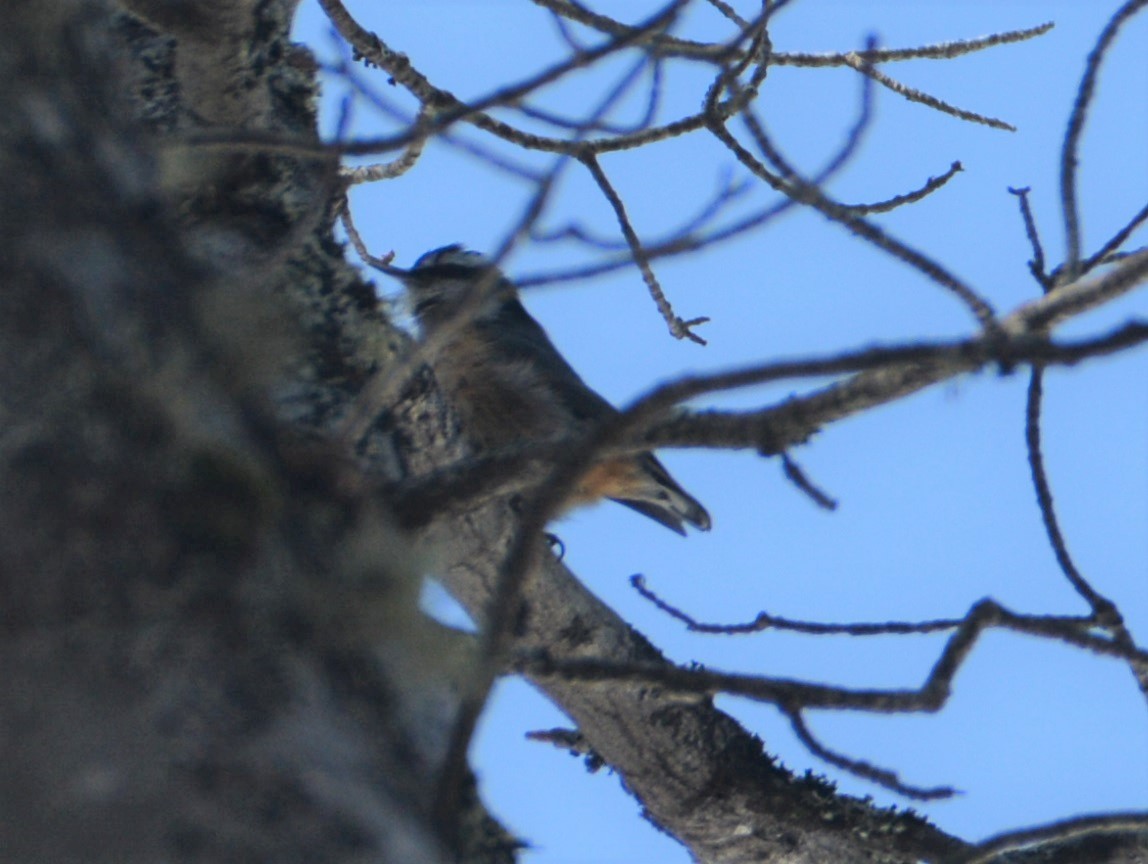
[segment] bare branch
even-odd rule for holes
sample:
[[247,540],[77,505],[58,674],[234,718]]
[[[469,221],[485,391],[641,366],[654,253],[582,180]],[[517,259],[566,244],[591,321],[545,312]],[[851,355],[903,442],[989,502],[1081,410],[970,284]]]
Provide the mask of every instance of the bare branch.
[[[320,4],[340,33],[361,55],[390,74],[396,82],[407,89],[425,106],[433,112],[433,128],[437,130],[463,120],[530,149],[549,150],[570,153],[558,142],[523,132],[484,114],[491,107],[516,104],[524,97],[566,77],[573,70],[586,67],[605,57],[642,42],[646,37],[663,29],[673,21],[686,0],[674,0],[641,25],[633,28],[600,46],[576,54],[520,82],[502,87],[491,93],[467,103],[436,87],[422,73],[417,71],[406,56],[389,48],[377,35],[363,29],[347,11],[340,0],[320,0]],[[358,150],[343,148],[343,152],[363,152],[361,143]]]
[[828,495],[812,483],[797,463],[786,453],[781,453],[784,473],[788,480],[822,509],[830,511],[835,511],[838,505],[837,501]]
[[[650,260],[690,253],[742,235],[766,224],[796,205],[792,199],[787,198],[708,234],[695,235],[694,231],[701,226],[699,220],[679,229],[666,239],[645,243],[645,250]],[[631,257],[627,256],[558,271],[530,274],[520,277],[516,283],[523,288],[591,279],[629,267],[632,263]],[[859,213],[882,212],[919,200],[941,187],[961,170],[960,162],[955,164],[939,178],[931,178],[921,189],[875,204],[845,204],[841,206]],[[614,248],[609,242],[591,235],[582,226],[573,225],[535,238],[543,240],[557,239],[563,236],[574,236],[600,248]],[[819,174],[816,183],[824,182],[824,177]]]
[[[923,634],[955,629],[965,619],[941,619],[923,622],[895,622],[834,624],[800,621],[772,615],[761,611],[752,622],[736,624],[719,624],[699,622],[676,606],[670,604],[648,588],[644,576],[637,574],[630,578],[631,584],[638,593],[662,611],[685,624],[690,631],[709,634],[734,635],[761,632],[768,630],[779,630],[814,635],[842,635],[857,636]],[[1091,619],[1065,619],[1090,626]]]
[[1026,442],[1032,478],[1046,532],[1060,568],[1076,592],[1082,597],[1101,620],[1110,620],[1115,613],[1112,603],[1097,592],[1080,572],[1068,551],[1066,543],[1055,514],[1052,495],[1044,465],[1040,429],[1043,373],[1039,366],[1032,370],[1028,391],[1026,414]]
[[850,52],[844,56],[845,65],[853,68],[909,101],[918,103],[963,120],[1007,131],[1016,131],[1015,127],[1004,121],[974,112],[959,108],[938,98],[906,85],[881,72],[872,65],[869,55]]
[[[774,454],[804,441],[821,426],[981,367],[985,361],[1008,364],[1020,353],[1027,362],[1073,363],[1142,343],[1144,324],[1132,322],[1095,338],[1057,346],[1040,336],[1050,327],[1130,291],[1148,277],[1148,250],[1130,257],[1112,271],[1100,277],[1065,286],[1018,309],[1000,322],[1005,334],[1026,335],[1030,342],[1006,340],[1006,356],[991,357],[995,336],[925,348],[907,346],[897,349],[898,360],[890,363],[867,351],[853,353],[845,363],[866,370],[847,380],[756,413],[708,412],[704,414],[682,414],[658,422],[641,436],[647,446],[756,447],[761,453]],[[707,392],[800,375],[837,374],[844,371],[831,359],[809,363],[802,361],[745,369],[719,375],[700,377],[675,384],[654,398],[657,405],[670,404]]]
[[[883,49],[875,52],[869,61],[875,64],[916,59],[950,59],[1000,45],[1024,41],[1044,34],[1054,27],[1052,21],[1034,27],[967,40],[962,40],[906,49]],[[659,34],[651,38],[658,54],[721,63],[736,59],[736,55],[718,46]],[[531,0],[537,4],[563,17],[613,36],[618,36],[627,32],[631,27],[605,15],[596,14],[571,0]],[[782,53],[775,56],[772,62],[778,65],[813,66],[836,66],[845,65],[841,54],[818,54]]]
[[721,14],[741,28],[747,27],[747,22],[727,3],[722,0],[705,0]]
[[1125,4],[1111,17],[1086,62],[1086,70],[1082,77],[1064,139],[1061,161],[1061,196],[1067,248],[1063,276],[1065,281],[1074,281],[1081,272],[1081,236],[1077,197],[1077,181],[1076,177],[1079,144],[1095,88],[1100,65],[1123,25],[1148,4],[1148,0],[1128,0]]
[[[560,128],[575,131],[582,137],[587,131],[604,132],[618,136],[630,135],[649,129],[655,118],[663,95],[663,61],[643,56],[629,74],[633,74],[649,68],[651,77],[645,108],[641,118],[627,125],[597,121],[590,125],[581,120],[560,116],[552,112],[521,104],[516,109],[524,115]],[[618,86],[629,86],[627,82]]]
[[993,335],[955,342],[864,349],[827,359],[781,362],[710,375],[687,376],[660,387],[635,402],[626,412],[628,423],[637,426],[675,404],[707,393],[733,389],[794,377],[815,377],[865,369],[881,370],[912,362],[946,371],[943,377],[972,370],[990,363],[998,363],[1007,368],[1019,363],[1056,363],[1071,365],[1089,358],[1117,352],[1148,341],[1148,322],[1131,322],[1099,337],[1071,342],[1052,343],[1044,335],[1020,334],[1002,339]]
[[1053,289],[1053,281],[1046,272],[1044,254],[1037,227],[1031,209],[1028,196],[1030,190],[1026,187],[1019,189],[1010,187],[1009,192],[1017,196],[1026,233],[1033,251],[1033,256],[1029,263],[1030,271],[1045,293]]
[[[386,116],[404,125],[407,130],[390,138],[391,146],[381,149],[395,149],[404,145],[409,146],[418,139],[427,140],[435,127],[432,116],[424,104],[414,117],[392,105],[383,95],[369,84],[348,59],[324,69],[348,83],[360,95],[367,99],[370,104]],[[512,160],[502,153],[473,141],[448,129],[439,129],[432,134],[436,139],[471,155],[500,170],[517,178],[536,184],[544,178],[542,173]],[[374,152],[369,150],[363,151],[359,142],[344,145],[336,144],[329,145],[350,155],[357,151]]]
[[371,266],[386,272],[394,257],[393,251],[382,257],[375,256],[370,253],[361,237],[355,225],[346,198],[339,207],[339,216],[342,224],[357,253],[364,262]]
[[1148,203],[1142,208],[1118,231],[1093,255],[1088,258],[1082,265],[1082,273],[1088,273],[1097,266],[1111,262],[1120,248],[1135,231],[1148,220]]
[[695,318],[688,321],[677,316],[666,297],[652,269],[642,244],[627,215],[624,204],[602,169],[597,159],[591,154],[586,154],[579,159],[587,169],[613,208],[620,227],[647,287],[672,335],[679,339],[687,338],[697,344],[705,345],[706,341],[694,333],[691,328],[710,320],[705,317]]
[[991,327],[994,323],[994,313],[991,305],[968,286],[936,262],[836,202],[832,201],[814,185],[806,182],[791,168],[771,141],[760,122],[751,111],[745,111],[741,115],[763,155],[779,169],[781,177],[768,170],[719,122],[710,122],[708,129],[732,151],[740,162],[768,183],[801,203],[807,204],[885,252],[919,270],[932,281],[951,292],[964,302],[983,327]]
[[532,0],[535,4],[547,9],[564,19],[576,22],[616,38],[632,37],[636,44],[649,43],[650,50],[657,56],[671,56],[688,57],[722,63],[727,57],[729,49],[722,45],[716,45],[681,39],[663,34],[648,33],[636,34],[637,27],[625,24],[607,16],[595,13],[571,0]]
[[[736,624],[703,623],[661,598],[646,586],[645,579],[640,574],[631,577],[631,584],[639,594],[668,615],[682,622],[693,632],[722,635],[739,635],[776,630],[817,636],[832,635],[845,635],[854,637],[923,634],[955,629],[965,624],[968,619],[938,619],[930,621],[834,624],[791,620],[762,612],[751,622]],[[1093,635],[1091,631],[1102,624],[1097,615],[1071,616],[1017,615],[997,606],[998,626],[1018,632],[1064,642],[1099,655],[1137,663],[1148,654],[1136,648]]]
[[[1060,569],[1076,591],[1089,605],[1096,623],[1111,633],[1116,644],[1130,650],[1135,649],[1135,642],[1124,623],[1116,605],[1098,592],[1082,574],[1070,555],[1056,516],[1051,489],[1044,464],[1040,435],[1043,371],[1038,365],[1031,372],[1026,409],[1026,442],[1031,473],[1043,524]],[[1130,666],[1142,693],[1148,698],[1148,663],[1130,661]]]
[[934,787],[928,788],[909,785],[902,781],[894,771],[877,767],[866,761],[850,758],[829,749],[819,742],[808,727],[800,710],[782,705],[780,709],[787,717],[796,736],[811,753],[829,763],[850,773],[911,799],[925,801],[947,799],[957,793],[952,787]]
[[[423,152],[428,139],[424,136],[413,138],[398,158],[388,162],[363,166],[345,167],[340,171],[349,185],[393,179],[406,173],[417,163]],[[424,124],[425,107],[416,123],[416,127]]]
[[[605,430],[595,453],[585,456],[586,464],[601,455],[630,453],[648,449],[653,442],[661,446],[756,447],[764,453],[780,452],[809,434],[818,413],[802,409],[803,402],[818,403],[824,391],[762,412],[728,415],[713,413],[678,415],[667,421],[656,421],[660,413],[675,402],[706,393],[787,378],[817,377],[844,372],[896,368],[912,361],[925,369],[948,369],[950,375],[970,371],[990,363],[1054,365],[1059,362],[1070,363],[1148,342],[1148,324],[1132,323],[1097,339],[1054,343],[1041,336],[1018,336],[1002,340],[983,337],[963,342],[877,347],[832,357],[769,364],[731,373],[682,379],[657,389],[617,418],[613,428]],[[538,485],[537,471],[567,461],[586,441],[576,438],[529,442],[521,446],[467,458],[420,477],[387,486],[383,491],[389,499],[400,503],[404,525],[420,526],[443,510],[474,508],[484,501]],[[828,629],[808,630],[803,632],[851,632],[857,635],[880,632],[928,632],[940,625],[834,625]],[[789,411],[803,418],[798,433],[783,443],[772,418]],[[801,630],[800,626],[778,619],[758,617],[765,625]],[[404,374],[387,382],[389,387],[398,387],[418,365],[403,366]],[[737,423],[742,436],[731,438],[724,427]],[[716,419],[724,436],[713,435],[707,427]],[[374,408],[364,408],[356,417],[370,417]],[[745,625],[734,625],[731,632],[744,631]],[[415,356],[426,359],[427,353],[420,349]],[[372,259],[385,267],[387,259]],[[829,500],[822,492],[814,489],[815,494]],[[648,599],[661,605],[651,594]]]
[[[744,196],[752,188],[749,182],[734,183],[728,175],[713,195],[712,199],[704,204],[695,215],[691,216],[680,226],[670,230],[664,239],[653,241],[647,241],[644,245],[651,260],[658,256],[650,250],[666,247],[677,242],[703,228],[720,215],[726,207]],[[572,239],[598,249],[618,251],[630,249],[625,240],[615,240],[596,233],[589,227],[579,222],[571,222],[558,228],[536,231],[531,239],[540,243],[546,243]],[[545,278],[529,277],[516,281],[520,288],[546,284]],[[619,267],[628,266],[632,261],[630,257],[619,263]]]
[[973,846],[968,850],[945,860],[944,864],[987,864],[1012,851],[1040,844],[1049,844],[1087,836],[1117,833],[1148,833],[1148,812],[1126,812],[1067,819],[1034,828],[1000,834]]
[[722,672],[694,666],[686,668],[664,663],[619,664],[608,658],[555,658],[543,651],[516,654],[514,670],[537,677],[554,677],[590,681],[643,681],[677,692],[713,695],[721,693],[739,696],[793,710],[797,708],[847,709],[878,713],[937,713],[948,700],[953,680],[984,630],[999,627],[1090,648],[1097,655],[1140,662],[1148,660],[1148,651],[1130,650],[1081,631],[1079,619],[1049,618],[1016,615],[990,599],[976,603],[950,636],[922,686],[915,690],[865,690],[830,686],[773,677]]
[[938,176],[929,178],[920,188],[888,199],[884,201],[867,204],[842,204],[845,208],[859,214],[885,213],[905,205],[918,202],[944,186],[959,173],[964,170],[961,162],[955,161],[945,172]]
[[[946,42],[913,48],[891,49],[873,49],[861,58],[865,62],[876,65],[891,62],[921,59],[951,59],[1000,45],[1017,43],[1041,36],[1050,31],[1056,25],[1051,21],[1034,27],[971,39]],[[822,54],[779,52],[774,55],[773,62],[777,65],[820,67],[848,65],[844,54]]]

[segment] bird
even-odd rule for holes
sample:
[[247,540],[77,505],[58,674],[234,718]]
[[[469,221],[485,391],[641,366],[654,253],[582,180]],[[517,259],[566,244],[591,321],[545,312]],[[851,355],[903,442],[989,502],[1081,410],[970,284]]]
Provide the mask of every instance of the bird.
[[[468,439],[481,452],[574,436],[619,414],[618,410],[584,382],[521,303],[516,286],[485,256],[455,243],[424,253],[409,270],[393,269],[405,285],[424,342],[432,342],[429,365],[446,399],[459,416]],[[618,502],[684,536],[686,524],[708,532],[712,520],[704,507],[678,484],[651,451],[605,458],[589,467],[563,504],[562,511],[606,499]]]

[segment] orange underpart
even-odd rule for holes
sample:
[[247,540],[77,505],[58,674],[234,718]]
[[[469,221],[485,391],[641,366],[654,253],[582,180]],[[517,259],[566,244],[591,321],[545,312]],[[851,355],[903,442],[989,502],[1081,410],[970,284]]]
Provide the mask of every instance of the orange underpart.
[[633,459],[619,459],[599,463],[593,466],[579,481],[565,505],[568,508],[589,504],[604,498],[629,498],[639,493],[641,489],[649,484],[649,477]]

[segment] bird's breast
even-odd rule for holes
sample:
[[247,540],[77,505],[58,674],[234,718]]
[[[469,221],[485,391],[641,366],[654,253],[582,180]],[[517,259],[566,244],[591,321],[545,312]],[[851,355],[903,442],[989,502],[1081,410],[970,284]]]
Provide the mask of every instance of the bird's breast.
[[448,399],[462,421],[465,434],[476,444],[485,449],[501,448],[528,441],[559,437],[572,431],[573,417],[567,417],[561,403],[550,390],[531,362],[519,358],[513,359],[500,356],[497,347],[479,338],[464,334],[434,364],[435,374]]

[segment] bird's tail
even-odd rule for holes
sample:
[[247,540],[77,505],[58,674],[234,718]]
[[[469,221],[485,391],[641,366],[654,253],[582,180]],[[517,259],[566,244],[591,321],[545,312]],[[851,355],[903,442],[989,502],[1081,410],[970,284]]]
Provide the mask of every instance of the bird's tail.
[[685,535],[685,525],[689,524],[703,531],[711,529],[711,519],[705,508],[673,479],[667,469],[649,452],[633,457],[610,459],[597,463],[587,471],[565,503],[565,509],[593,503],[606,498],[625,505],[680,534]]
[[704,507],[675,481],[664,466],[650,453],[643,453],[638,459],[640,482],[635,483],[622,494],[609,496],[613,500],[625,505],[680,534],[685,535],[685,523],[703,531],[708,531],[712,524],[710,516]]

